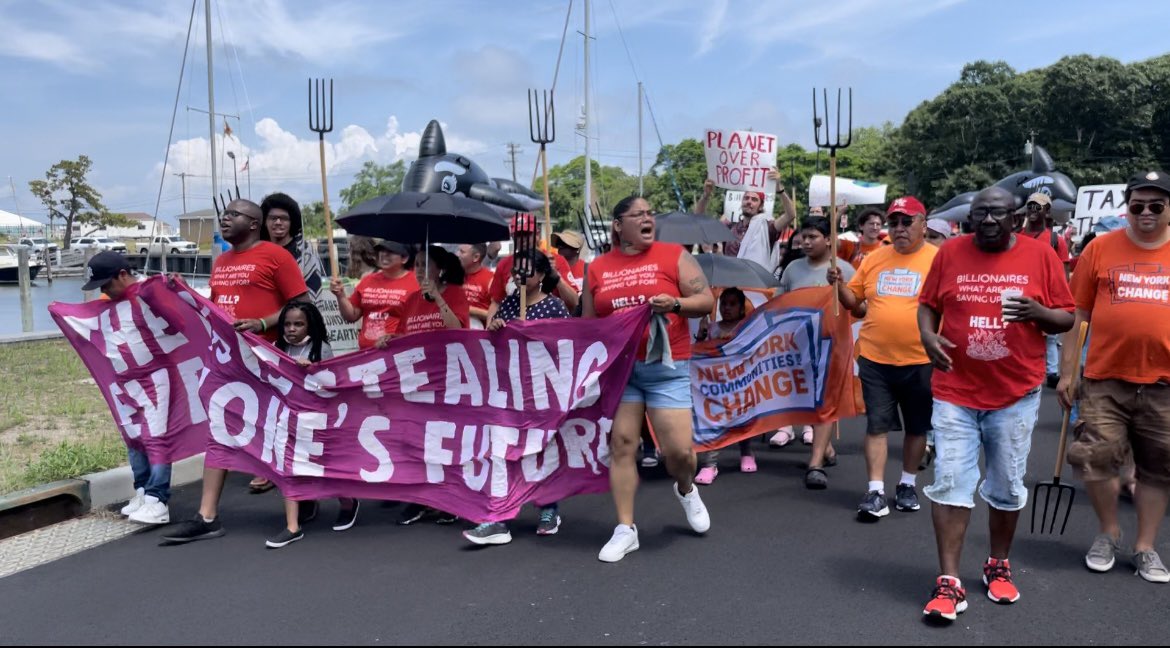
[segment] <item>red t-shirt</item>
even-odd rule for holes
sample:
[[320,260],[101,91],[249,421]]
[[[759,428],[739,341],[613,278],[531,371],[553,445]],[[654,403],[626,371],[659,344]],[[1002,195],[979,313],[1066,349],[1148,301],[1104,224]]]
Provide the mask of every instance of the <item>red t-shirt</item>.
[[[679,244],[655,242],[647,251],[634,255],[627,255],[615,249],[593,260],[588,269],[588,284],[597,317],[606,317],[616,311],[647,304],[651,298],[661,294],[682,297],[679,282],[679,260],[684,251]],[[686,318],[673,314],[667,314],[672,358],[682,360],[691,358],[690,329]],[[648,330],[644,334],[638,353],[638,360],[646,359]]]
[[[438,305],[425,299],[422,292],[418,290],[410,295],[403,309],[403,313],[400,319],[397,331],[399,335],[446,329]],[[469,328],[469,307],[462,286],[458,285],[448,285],[442,292],[442,297],[461,323],[462,328]]]
[[[1054,237],[1050,228],[1046,228],[1043,232],[1035,235],[1025,229],[1022,233],[1023,235],[1038,241],[1055,250],[1058,258],[1062,263],[1070,263],[1070,254],[1067,240],[1062,236],[1058,235]],[[1056,247],[1052,248],[1052,242],[1055,237]]]
[[358,340],[360,349],[372,348],[379,338],[387,334],[394,334],[398,328],[398,323],[408,296],[420,289],[415,273],[409,272],[396,279],[388,278],[383,272],[379,271],[368,275],[360,281],[349,299],[352,305],[362,310],[362,324]]
[[463,289],[470,307],[487,310],[490,306],[491,302],[490,290],[494,275],[492,270],[482,267],[475,272],[467,275],[464,280]]
[[1050,246],[1025,236],[1017,236],[1015,246],[1002,253],[984,253],[975,246],[974,235],[965,235],[949,241],[939,249],[920,294],[920,303],[927,305],[942,315],[942,336],[957,346],[946,350],[953,363],[951,372],[933,371],[932,385],[934,397],[960,406],[983,410],[997,410],[1014,403],[1042,383],[1045,377],[1045,336],[1035,322],[1003,322],[1001,292],[1006,289],[1020,289],[1023,295],[1036,300],[1046,307],[1072,311],[1073,299],[1060,262]]
[[[511,274],[513,263],[513,257],[509,256],[500,260],[496,268],[490,287],[490,297],[493,302],[502,303],[509,292],[508,287],[513,281]],[[554,267],[559,276],[568,278],[571,273],[570,268],[566,260],[558,254],[554,258]]]
[[580,295],[584,283],[585,263],[582,259],[578,259],[574,264],[569,267],[569,272],[566,278]]
[[[210,277],[211,301],[222,310],[233,320],[266,318],[277,313],[292,299],[308,291],[299,265],[292,255],[282,247],[267,241],[261,241],[241,254],[230,250],[221,254],[216,260]],[[276,341],[277,330],[270,328],[262,335],[271,341]]]

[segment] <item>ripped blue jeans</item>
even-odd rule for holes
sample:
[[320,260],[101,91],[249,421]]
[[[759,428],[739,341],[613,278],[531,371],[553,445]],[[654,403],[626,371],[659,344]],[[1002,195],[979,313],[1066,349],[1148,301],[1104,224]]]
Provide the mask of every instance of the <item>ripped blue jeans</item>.
[[[1016,402],[1000,410],[977,410],[935,399],[932,421],[936,454],[934,465],[935,482],[922,491],[934,503],[965,508],[975,508],[974,496],[977,488],[982,499],[995,509],[1005,511],[1018,511],[1026,507],[1029,494],[1024,482],[1032,434],[1037,419],[1041,393],[1039,386]],[[985,454],[986,476],[980,485],[980,449]]]

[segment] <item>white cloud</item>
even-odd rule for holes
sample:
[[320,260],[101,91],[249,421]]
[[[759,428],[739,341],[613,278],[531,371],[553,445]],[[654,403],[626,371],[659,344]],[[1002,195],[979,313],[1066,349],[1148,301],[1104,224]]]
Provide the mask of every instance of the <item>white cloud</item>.
[[699,46],[695,56],[702,56],[711,50],[715,45],[724,28],[724,24],[729,5],[729,0],[717,0],[711,7],[710,13],[701,29]]

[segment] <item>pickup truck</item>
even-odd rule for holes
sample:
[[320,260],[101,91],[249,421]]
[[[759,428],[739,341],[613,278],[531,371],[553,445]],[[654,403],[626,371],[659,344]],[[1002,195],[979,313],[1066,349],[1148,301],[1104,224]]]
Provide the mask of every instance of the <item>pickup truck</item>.
[[19,244],[32,248],[32,260],[37,263],[48,264],[43,257],[46,251],[46,245],[48,255],[54,266],[58,261],[58,257],[59,247],[55,244],[42,237],[24,237],[19,240]]
[[73,247],[82,250],[92,248],[98,251],[112,251],[125,254],[128,251],[126,246],[122,243],[106,237],[89,236],[79,238],[73,243]]
[[195,243],[185,240],[179,236],[157,236],[152,240],[148,238],[137,241],[136,246],[140,254],[160,256],[164,251],[169,254],[198,254],[198,247]]

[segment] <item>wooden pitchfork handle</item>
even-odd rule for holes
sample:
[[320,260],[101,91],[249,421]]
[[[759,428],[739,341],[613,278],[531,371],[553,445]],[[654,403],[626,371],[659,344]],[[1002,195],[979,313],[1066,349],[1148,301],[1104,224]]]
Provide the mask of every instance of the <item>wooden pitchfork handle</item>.
[[321,179],[323,191],[323,207],[332,279],[339,279],[339,270],[337,256],[334,245],[333,229],[327,186],[324,138],[324,133],[321,133],[319,139],[320,162],[321,172]]
[[[1059,483],[1065,458],[1068,429],[1071,418],[1071,407],[1064,410],[1056,462],[1054,472],[1054,482]],[[1077,333],[1077,341],[1072,378],[1075,383],[1079,383],[1082,363],[1082,354],[1089,326],[1088,322],[1082,322]]]

